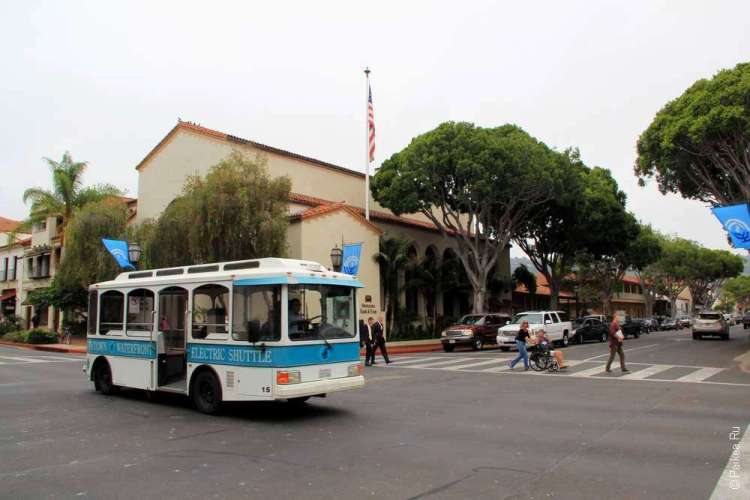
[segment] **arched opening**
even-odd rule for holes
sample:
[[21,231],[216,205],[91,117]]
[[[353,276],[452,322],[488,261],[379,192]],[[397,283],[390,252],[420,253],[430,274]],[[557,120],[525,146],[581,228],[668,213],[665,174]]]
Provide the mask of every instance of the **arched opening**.
[[450,319],[457,319],[461,316],[471,311],[468,283],[464,268],[458,257],[453,249],[448,248],[444,251],[442,263],[443,272],[453,277],[451,286],[443,293],[443,313],[445,318]]
[[430,274],[431,288],[423,290],[425,301],[425,309],[431,323],[435,323],[437,312],[437,291],[442,285],[442,277],[439,269],[438,250],[431,244],[426,250],[422,265],[425,271]]
[[412,245],[407,252],[408,263],[404,274],[405,294],[405,309],[408,316],[413,319],[414,317],[418,315],[418,295],[419,291],[416,287],[410,286],[414,281],[417,276],[416,270],[415,268],[418,263],[418,255],[416,247]]

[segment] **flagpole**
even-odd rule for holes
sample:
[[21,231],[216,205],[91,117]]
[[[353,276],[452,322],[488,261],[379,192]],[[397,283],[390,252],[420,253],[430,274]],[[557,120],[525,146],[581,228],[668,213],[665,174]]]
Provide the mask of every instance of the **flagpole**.
[[369,94],[370,90],[369,85],[369,77],[370,71],[367,66],[364,71],[366,78],[365,101],[366,118],[365,121],[365,172],[366,176],[365,181],[365,214],[366,220],[370,221],[369,206],[369,194],[370,190],[369,185],[370,169],[369,136],[370,132],[369,127]]

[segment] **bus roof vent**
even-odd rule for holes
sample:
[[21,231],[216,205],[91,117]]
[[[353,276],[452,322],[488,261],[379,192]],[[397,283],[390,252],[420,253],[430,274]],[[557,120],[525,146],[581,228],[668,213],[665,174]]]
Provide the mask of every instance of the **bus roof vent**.
[[150,271],[146,271],[148,272],[139,272],[129,273],[128,276],[129,279],[136,279],[141,278],[152,277],[153,273]]
[[197,266],[189,267],[187,271],[189,274],[202,273],[211,272],[215,272],[219,271],[219,265],[207,265],[203,266]]
[[259,268],[261,263],[257,260],[249,260],[247,261],[242,261],[225,264],[222,269],[226,271],[233,270],[239,270],[246,269]]
[[184,273],[184,269],[182,268],[173,268],[169,269],[166,269],[160,270],[156,272],[156,276],[167,276],[180,275]]

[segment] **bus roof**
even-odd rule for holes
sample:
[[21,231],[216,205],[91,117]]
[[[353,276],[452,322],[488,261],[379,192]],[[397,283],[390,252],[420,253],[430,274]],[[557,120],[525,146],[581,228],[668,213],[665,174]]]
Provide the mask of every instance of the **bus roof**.
[[182,283],[232,280],[239,285],[295,283],[334,284],[360,288],[364,286],[354,277],[348,274],[331,271],[319,263],[312,261],[277,258],[263,258],[247,260],[213,263],[145,270],[138,270],[121,273],[113,280],[92,284],[89,288],[115,288],[156,285],[171,283]]

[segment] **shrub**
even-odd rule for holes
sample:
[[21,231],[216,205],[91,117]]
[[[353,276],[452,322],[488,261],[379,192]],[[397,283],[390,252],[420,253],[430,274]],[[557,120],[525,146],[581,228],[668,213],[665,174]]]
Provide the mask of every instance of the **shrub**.
[[47,344],[56,343],[59,341],[56,333],[50,331],[39,329],[34,329],[27,332],[26,342],[32,344]]
[[7,317],[0,320],[0,337],[1,337],[8,333],[20,330],[20,326],[17,321],[15,317]]
[[7,333],[3,336],[3,340],[11,342],[16,342],[25,343],[27,340],[27,333],[29,333],[25,331],[20,330],[14,331]]

